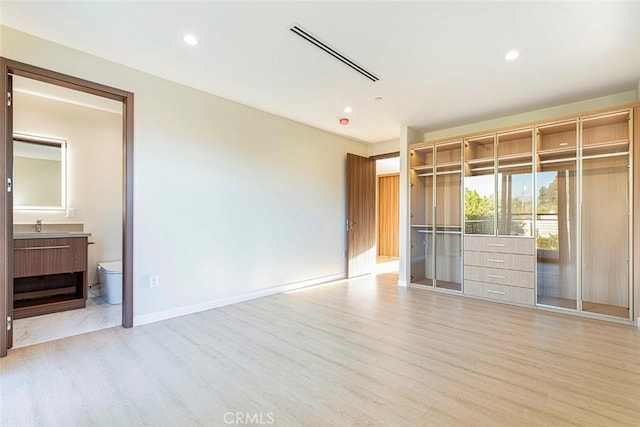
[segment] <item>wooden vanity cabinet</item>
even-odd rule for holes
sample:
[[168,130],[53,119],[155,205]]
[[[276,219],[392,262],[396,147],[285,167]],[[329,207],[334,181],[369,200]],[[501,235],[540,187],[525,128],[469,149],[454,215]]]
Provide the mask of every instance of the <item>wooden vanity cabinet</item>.
[[14,239],[13,262],[14,292],[14,318],[18,319],[28,317],[85,307],[87,295],[87,237],[77,237]]

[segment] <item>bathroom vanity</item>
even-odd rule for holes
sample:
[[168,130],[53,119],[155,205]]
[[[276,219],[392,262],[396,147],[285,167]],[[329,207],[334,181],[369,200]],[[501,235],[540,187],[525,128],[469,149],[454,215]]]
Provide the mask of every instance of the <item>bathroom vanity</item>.
[[14,296],[14,318],[16,319],[86,307],[88,289],[87,280],[87,250],[90,233],[78,232],[60,232],[58,233],[18,233],[14,235],[13,260]]

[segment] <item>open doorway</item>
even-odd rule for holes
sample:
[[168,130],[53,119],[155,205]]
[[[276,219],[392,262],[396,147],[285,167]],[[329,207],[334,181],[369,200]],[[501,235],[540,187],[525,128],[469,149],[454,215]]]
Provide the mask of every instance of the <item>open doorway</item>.
[[[83,236],[85,244],[78,244],[80,240],[77,235],[50,236],[51,238],[34,237],[29,244],[17,243],[14,231],[14,195],[13,191],[14,171],[14,79],[25,78],[42,83],[49,83],[58,88],[65,88],[115,101],[121,105],[120,125],[120,174],[120,226],[116,232],[121,235],[121,252],[122,266],[121,273],[122,287],[121,325],[125,327],[133,327],[133,94],[119,89],[0,57],[0,92],[7,94],[7,101],[0,108],[4,131],[0,133],[0,150],[4,155],[0,167],[0,175],[6,176],[7,190],[0,195],[0,295],[0,357],[7,356],[7,349],[13,347],[14,329],[14,278],[24,274],[26,285],[33,286],[26,292],[35,292],[27,297],[49,297],[39,293],[50,289],[37,288],[39,274],[33,271],[43,268],[48,269],[45,274],[56,284],[63,282],[64,287],[75,287],[75,298],[68,298],[73,292],[61,296],[62,301],[55,298],[47,302],[58,308],[84,306],[88,293],[89,278],[88,255],[79,255],[88,253],[89,236]],[[44,254],[48,251],[56,253],[73,250],[72,256],[40,256],[41,260],[37,262],[27,262],[25,254]],[[48,306],[42,305],[26,314],[33,316],[50,312]],[[44,138],[39,141],[47,141],[61,149],[67,144],[57,138]],[[34,234],[42,231],[44,223],[36,220],[34,226]],[[29,141],[39,140],[28,134],[25,139]],[[65,216],[76,214],[65,209]],[[84,265],[84,270],[77,270],[77,265]],[[62,243],[57,242],[58,238],[67,240]],[[68,233],[78,233],[78,231],[64,231]],[[21,318],[25,310],[19,310]],[[76,279],[68,278],[71,273]],[[30,270],[26,276],[23,270]],[[67,261],[59,263],[60,258]]]
[[[28,242],[52,242],[50,251],[55,257],[65,253],[64,242],[87,247],[81,251],[85,262],[73,268],[79,272],[41,276],[34,274],[32,267],[16,272],[14,259],[14,284],[13,349],[120,325],[122,316],[122,151],[122,103],[117,101],[19,76],[13,76],[13,209],[14,255],[36,262],[25,250],[33,252]],[[58,240],[46,240],[59,235]]]
[[376,205],[376,248],[377,246],[375,273],[379,274],[398,271],[399,263],[399,157],[395,156],[376,160],[376,186],[377,190]]

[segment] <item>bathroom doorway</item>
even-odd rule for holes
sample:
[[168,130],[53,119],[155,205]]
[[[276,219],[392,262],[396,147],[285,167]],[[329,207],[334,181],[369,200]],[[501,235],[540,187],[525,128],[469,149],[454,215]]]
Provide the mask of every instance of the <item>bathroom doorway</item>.
[[[122,202],[118,204],[118,209],[116,229],[107,226],[105,230],[100,230],[103,236],[115,233],[123,237],[118,239],[119,250],[112,247],[104,252],[109,259],[102,259],[98,261],[110,261],[119,254],[122,261],[122,304],[119,324],[125,327],[133,327],[133,285],[132,262],[133,236],[132,208],[133,194],[133,94],[123,91],[40,68],[0,58],[0,65],[3,75],[1,83],[2,92],[8,94],[7,104],[2,107],[2,119],[5,124],[5,130],[0,137],[0,148],[7,156],[0,168],[7,178],[7,191],[0,199],[0,221],[3,225],[3,231],[0,236],[0,357],[6,355],[7,349],[14,345],[13,308],[13,243],[14,231],[14,194],[11,190],[14,170],[13,160],[14,150],[14,124],[18,125],[21,132],[38,133],[16,115],[21,114],[19,109],[14,108],[16,96],[15,89],[27,100],[30,96],[34,101],[34,91],[28,88],[46,84],[61,91],[71,91],[80,95],[70,103],[82,104],[82,95],[90,94],[96,101],[105,101],[104,105],[118,105],[120,112],[118,119],[120,126],[115,135],[119,134],[120,148],[116,154],[120,161],[117,167],[121,170],[117,197],[121,197]],[[94,284],[98,281],[94,265],[97,260],[89,255],[90,262],[86,272],[88,284]],[[27,227],[32,215],[41,216],[44,212],[32,212],[25,210],[16,212]],[[63,215],[67,218],[76,216],[75,207],[70,204],[52,216]],[[49,94],[46,104],[53,102],[56,95]],[[95,127],[96,141],[101,128]],[[102,185],[97,185],[96,191],[105,190]],[[76,157],[74,165],[81,164]],[[93,252],[90,245],[87,253]],[[103,226],[93,225],[96,229]],[[56,318],[55,322],[59,322],[61,318]],[[76,154],[81,150],[75,149]],[[89,242],[94,241],[91,236]]]

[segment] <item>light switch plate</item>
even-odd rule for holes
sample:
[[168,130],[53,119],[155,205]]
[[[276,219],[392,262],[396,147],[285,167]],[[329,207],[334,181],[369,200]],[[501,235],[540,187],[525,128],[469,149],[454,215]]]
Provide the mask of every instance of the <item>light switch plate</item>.
[[75,209],[73,208],[68,208],[66,212],[66,217],[69,218],[74,218],[75,216]]

